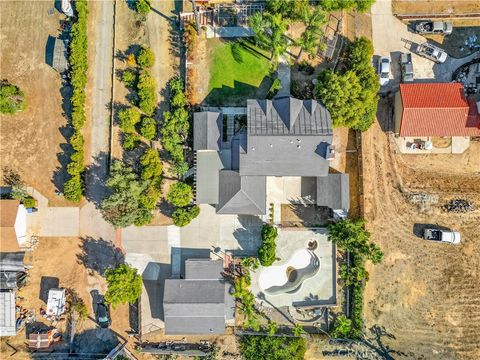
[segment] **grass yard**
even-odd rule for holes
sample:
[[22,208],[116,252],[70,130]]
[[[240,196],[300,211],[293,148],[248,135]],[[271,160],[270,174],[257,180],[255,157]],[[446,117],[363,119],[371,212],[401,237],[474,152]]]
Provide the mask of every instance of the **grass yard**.
[[208,94],[204,102],[212,106],[245,106],[247,98],[264,98],[268,92],[273,81],[270,75],[270,64],[269,55],[265,52],[246,42],[227,42],[216,39],[208,40],[207,46],[210,51],[210,76],[208,90]]

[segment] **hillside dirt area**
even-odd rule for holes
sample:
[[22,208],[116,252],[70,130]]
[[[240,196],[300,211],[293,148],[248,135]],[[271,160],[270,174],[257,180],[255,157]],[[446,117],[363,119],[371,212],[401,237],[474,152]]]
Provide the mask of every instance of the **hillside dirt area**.
[[111,330],[99,329],[95,319],[93,300],[97,294],[104,294],[107,287],[103,274],[108,265],[122,260],[122,255],[118,253],[110,243],[103,241],[96,241],[91,239],[71,238],[41,238],[33,252],[27,252],[25,256],[25,263],[29,269],[26,285],[17,292],[17,306],[30,311],[35,317],[35,321],[19,330],[15,337],[2,338],[0,358],[9,357],[13,349],[6,344],[7,342],[18,350],[12,359],[21,359],[30,358],[30,354],[25,345],[27,339],[26,334],[30,332],[33,327],[42,328],[53,326],[62,334],[62,341],[55,345],[55,351],[60,352],[68,351],[69,343],[69,327],[66,315],[61,316],[59,321],[53,322],[43,317],[40,313],[40,309],[45,309],[49,289],[57,287],[68,289],[73,289],[84,302],[88,310],[89,317],[76,323],[75,329],[74,348],[76,352],[106,354],[119,342],[123,342],[122,337],[128,338],[126,332],[130,330],[129,317],[129,309],[127,305],[121,305],[111,311],[112,323]]
[[[368,336],[374,338],[374,330],[382,329],[384,345],[412,359],[478,359],[480,355],[479,339],[480,335],[480,281],[480,240],[478,236],[478,227],[480,223],[480,175],[479,142],[473,143],[468,153],[461,155],[443,155],[407,156],[396,153],[393,141],[376,122],[362,137],[365,205],[365,217],[374,242],[380,245],[385,255],[382,264],[369,267],[370,277],[365,290],[365,322]],[[460,245],[437,244],[421,239],[419,235],[426,224],[436,224],[460,232],[462,237]],[[442,205],[452,199],[466,199],[474,203],[475,210],[464,213],[443,212]],[[386,110],[381,104],[379,114]]]
[[67,94],[71,91],[62,85],[60,75],[46,63],[47,50],[54,37],[58,36],[60,21],[65,17],[53,9],[54,3],[43,1],[1,1],[0,6],[1,19],[0,34],[0,52],[1,56],[0,69],[1,79],[6,79],[24,91],[28,107],[23,112],[13,115],[2,115],[0,127],[0,175],[3,179],[5,166],[19,173],[26,184],[34,187],[49,199],[51,205],[66,205],[70,203],[55,194],[55,190],[66,180],[65,164],[68,158],[69,147],[66,140],[72,131],[67,125],[67,120],[63,113],[68,110]]
[[466,14],[480,11],[480,2],[467,0],[417,0],[392,0],[392,9],[394,14],[451,14],[453,13],[458,14]]

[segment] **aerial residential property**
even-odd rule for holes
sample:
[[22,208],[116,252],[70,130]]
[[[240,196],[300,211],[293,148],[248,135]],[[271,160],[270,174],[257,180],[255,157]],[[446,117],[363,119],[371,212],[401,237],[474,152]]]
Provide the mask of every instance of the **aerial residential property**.
[[479,360],[480,356],[480,236],[480,3],[468,0],[264,0],[90,0],[0,1],[0,359],[215,359],[220,360],[409,359]]

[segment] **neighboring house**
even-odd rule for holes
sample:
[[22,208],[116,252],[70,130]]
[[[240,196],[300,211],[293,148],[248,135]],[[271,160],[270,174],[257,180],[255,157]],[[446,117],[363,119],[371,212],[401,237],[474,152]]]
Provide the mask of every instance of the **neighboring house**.
[[0,200],[0,252],[14,252],[20,250],[20,246],[24,244],[27,239],[27,211],[23,205],[17,200],[3,199],[5,200]]
[[223,113],[208,111],[194,113],[194,149],[196,153],[195,191],[197,203],[214,205],[218,214],[266,215],[267,211],[267,204],[293,202],[326,206],[345,213],[349,210],[349,182],[347,174],[329,174],[329,161],[333,154],[331,147],[333,135],[331,116],[325,106],[316,100],[301,100],[288,96],[282,96],[269,100],[247,100],[247,126],[229,139],[223,139]]
[[16,336],[15,294],[17,287],[17,280],[21,274],[24,274],[25,268],[23,263],[24,257],[24,252],[2,252],[0,255],[0,336]]
[[400,84],[400,88],[395,97],[395,116],[394,114],[396,140],[401,152],[410,153],[463,153],[469,146],[471,137],[480,136],[480,117],[476,102],[472,99],[467,100],[461,83],[415,83],[413,84]]
[[167,279],[165,283],[163,305],[165,328],[165,334],[179,334],[183,335],[194,334],[224,334],[227,322],[231,322],[234,317],[234,300],[229,293],[230,286],[223,278],[223,260],[213,261],[209,259],[190,259],[185,261],[185,279]]

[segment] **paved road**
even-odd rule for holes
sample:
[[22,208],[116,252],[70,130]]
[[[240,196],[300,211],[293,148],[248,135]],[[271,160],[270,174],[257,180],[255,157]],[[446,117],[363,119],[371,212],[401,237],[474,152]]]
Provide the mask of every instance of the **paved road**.
[[89,202],[80,210],[80,229],[81,235],[108,240],[114,240],[115,233],[112,227],[105,222],[97,208],[106,191],[105,182],[108,172],[107,166],[109,149],[109,128],[111,93],[111,86],[113,50],[113,27],[114,3],[110,0],[91,2],[91,6],[95,9],[91,13],[94,17],[92,22],[94,38],[94,42],[90,41],[90,46],[94,46],[94,60],[92,64],[93,87],[91,95],[92,103],[91,121],[92,121],[90,141],[90,165],[87,170],[85,196]]

